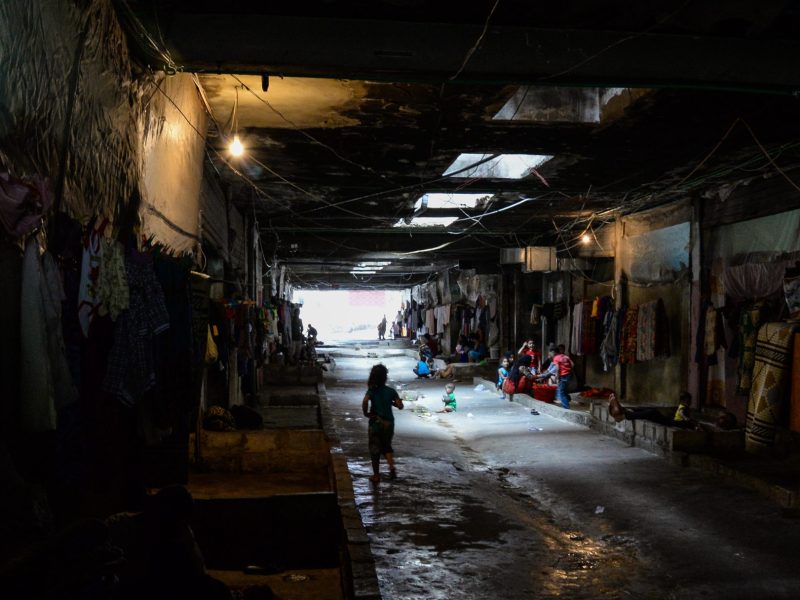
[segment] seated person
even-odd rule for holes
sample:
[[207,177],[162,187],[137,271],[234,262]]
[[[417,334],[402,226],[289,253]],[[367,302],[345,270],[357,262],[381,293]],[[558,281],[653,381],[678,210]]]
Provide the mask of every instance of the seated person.
[[427,378],[434,374],[432,367],[432,360],[431,360],[421,358],[417,361],[417,365],[411,370],[416,374],[418,378]]
[[431,336],[430,334],[424,334],[423,338],[431,353],[431,356],[434,357],[438,355],[440,350],[438,342],[435,336]]
[[445,392],[442,397],[442,400],[444,404],[443,408],[436,412],[443,413],[456,412],[457,408],[457,404],[456,399],[454,392],[455,386],[452,382],[445,385]]
[[431,348],[427,344],[424,339],[420,341],[420,345],[418,351],[418,359],[426,361],[433,359],[433,354]]
[[531,368],[532,356],[525,355],[518,358],[512,366],[507,379],[513,384],[514,389],[513,393],[508,392],[510,400],[514,393],[525,393],[530,390],[535,374]]
[[548,369],[552,363],[552,360],[555,354],[557,349],[556,345],[551,343],[548,347],[548,352],[546,357],[543,357],[542,363],[540,369],[540,373],[545,373]]
[[549,384],[557,384],[558,382],[559,369],[558,364],[554,360],[557,350],[553,347],[551,347],[548,353],[548,357],[545,363],[548,366],[535,378],[538,383]]
[[455,348],[454,354],[449,357],[452,362],[468,362],[468,353],[471,348],[469,345],[468,338],[463,334],[459,336],[458,342]]
[[482,341],[476,341],[474,348],[467,353],[469,362],[479,362],[489,354],[485,345]]

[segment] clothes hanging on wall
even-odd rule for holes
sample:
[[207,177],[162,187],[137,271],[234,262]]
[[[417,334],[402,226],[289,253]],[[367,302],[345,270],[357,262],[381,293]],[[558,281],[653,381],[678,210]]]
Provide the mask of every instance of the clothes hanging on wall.
[[530,316],[530,324],[537,326],[539,325],[542,314],[543,305],[539,304],[533,304],[531,309]]
[[708,365],[716,365],[718,361],[717,352],[718,348],[727,348],[727,342],[725,337],[724,324],[722,318],[722,312],[717,310],[712,303],[707,301],[701,306],[700,317],[696,338],[697,348],[695,358],[696,363]]
[[163,292],[155,276],[152,256],[148,254],[131,249],[125,257],[125,265],[130,293],[130,307],[123,311],[116,323],[113,346],[103,388],[126,406],[134,406],[143,393],[154,387],[155,379],[153,352],[153,337],[169,328],[169,315],[166,308]]
[[582,305],[581,346],[583,354],[588,355],[596,354],[598,351],[598,319],[595,313],[599,314],[599,298],[594,301],[584,301]]
[[617,364],[619,357],[619,333],[620,329],[619,324],[624,316],[624,309],[611,312],[608,325],[605,329],[605,333],[600,348],[600,355],[603,365],[603,369],[606,373]]
[[578,356],[583,354],[582,339],[583,307],[583,303],[579,302],[573,306],[572,315],[572,334],[570,339],[569,352],[574,355]]
[[20,326],[21,330],[20,365],[20,423],[24,431],[40,432],[54,430],[56,426],[56,410],[67,406],[77,401],[77,394],[66,358],[61,323],[61,312],[63,296],[60,275],[52,255],[48,252],[40,256],[38,237],[32,236],[27,240],[22,266],[22,273]]
[[748,395],[752,385],[752,379],[755,357],[757,337],[759,328],[768,320],[770,311],[767,303],[763,299],[753,303],[749,303],[742,308],[739,320],[738,342],[739,358],[737,369],[737,383],[736,394],[741,395]]
[[431,307],[425,311],[425,325],[429,333],[435,332],[436,330],[435,311]]
[[632,364],[636,362],[637,339],[639,306],[633,306],[626,309],[620,336],[619,349],[619,362],[622,364]]
[[104,238],[101,242],[100,263],[95,284],[93,288],[95,298],[99,304],[98,310],[101,315],[109,314],[112,320],[116,320],[120,313],[129,307],[129,292],[124,262],[124,250],[121,243],[108,238]]
[[102,259],[102,233],[107,224],[105,220],[98,229],[92,228],[86,234],[81,264],[81,273],[78,297],[78,316],[84,337],[87,337],[92,320],[99,309],[99,301],[94,293]]
[[652,360],[655,356],[655,308],[656,302],[650,302],[642,304],[638,308],[638,314],[636,344],[636,360],[639,362]]

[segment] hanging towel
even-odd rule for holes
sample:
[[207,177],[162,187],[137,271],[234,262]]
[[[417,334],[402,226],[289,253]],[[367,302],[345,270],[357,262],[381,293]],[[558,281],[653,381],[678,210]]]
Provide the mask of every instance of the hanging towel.
[[66,359],[61,323],[61,308],[63,297],[59,273],[53,257],[48,253],[40,257],[38,239],[33,236],[28,239],[23,260],[20,324],[21,328],[20,365],[20,423],[24,431],[38,432],[54,430],[56,426],[56,409],[72,403],[77,399],[77,392],[74,386]]
[[639,306],[633,306],[626,310],[620,337],[619,362],[623,364],[632,364],[636,362],[638,318]]
[[570,343],[570,353],[578,356],[583,355],[582,338],[583,310],[583,302],[579,302],[573,306],[572,333]]

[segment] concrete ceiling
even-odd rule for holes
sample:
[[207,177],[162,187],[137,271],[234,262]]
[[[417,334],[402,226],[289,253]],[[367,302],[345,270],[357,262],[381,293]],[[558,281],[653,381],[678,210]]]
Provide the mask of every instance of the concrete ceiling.
[[[128,3],[146,27],[163,32],[163,42],[178,63],[198,72],[216,123],[209,131],[209,145],[220,153],[213,160],[241,207],[256,211],[266,252],[286,261],[300,279],[321,284],[407,285],[425,279],[432,270],[467,262],[497,267],[499,248],[530,244],[562,244],[593,219],[595,225],[614,215],[609,210],[627,211],[685,196],[770,167],[751,134],[742,125],[727,131],[737,119],[746,121],[762,145],[789,166],[798,158],[792,141],[800,138],[797,102],[791,92],[800,86],[796,65],[800,13],[791,2],[645,2],[569,3],[570,7],[501,0],[484,39],[461,71],[465,56],[478,39],[493,2],[466,3],[414,1],[324,1],[303,3],[304,17],[293,5],[257,2],[142,2]],[[458,154],[546,154],[555,157],[521,179],[442,177]],[[455,215],[462,219],[446,228],[402,229],[392,225],[414,213],[414,202],[425,192],[486,192],[492,199],[476,210],[427,210],[424,216]],[[351,275],[352,266],[371,260],[391,261],[368,278]],[[240,160],[227,156],[227,146],[235,128],[248,150]],[[269,73],[269,90],[263,93],[261,73]]]

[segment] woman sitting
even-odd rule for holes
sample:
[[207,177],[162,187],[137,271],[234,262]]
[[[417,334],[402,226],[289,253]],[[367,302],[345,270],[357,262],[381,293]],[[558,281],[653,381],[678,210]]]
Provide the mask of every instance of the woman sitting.
[[468,353],[471,349],[467,337],[463,335],[460,335],[455,350],[454,354],[450,356],[451,362],[468,362]]
[[511,369],[504,385],[503,391],[509,396],[509,400],[512,401],[514,393],[526,393],[530,391],[535,372],[531,368],[532,357],[528,355],[522,355],[514,364]]

